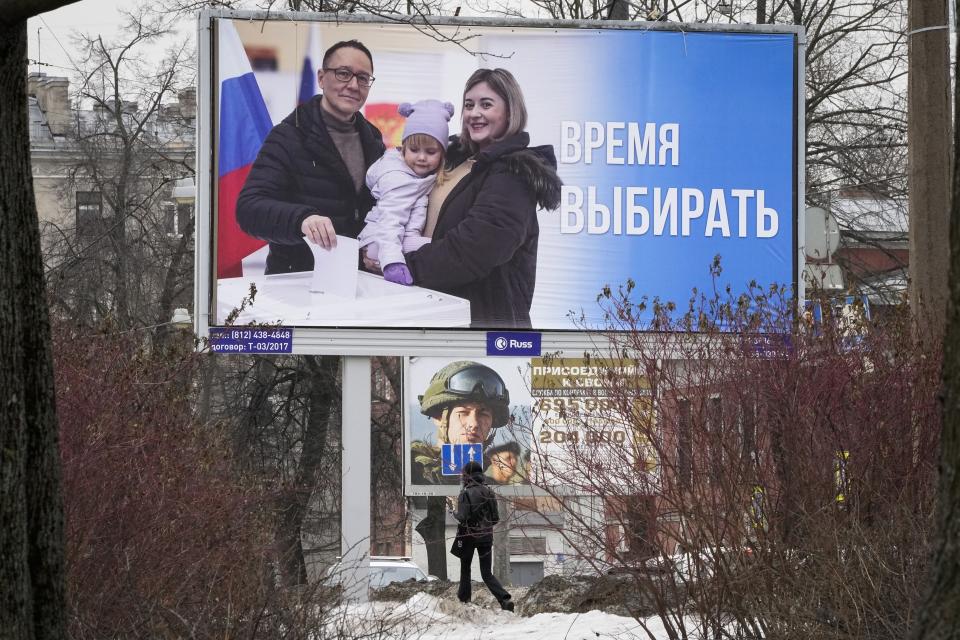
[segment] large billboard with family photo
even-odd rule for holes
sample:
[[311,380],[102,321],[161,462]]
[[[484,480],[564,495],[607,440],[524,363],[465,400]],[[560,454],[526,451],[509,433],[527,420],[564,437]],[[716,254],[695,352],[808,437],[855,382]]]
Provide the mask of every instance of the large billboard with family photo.
[[485,476],[481,479],[501,493],[528,495],[540,492],[575,494],[591,494],[591,478],[599,470],[657,474],[657,464],[653,449],[642,434],[649,434],[652,411],[650,383],[634,360],[554,356],[533,358],[473,358],[414,357],[406,359],[404,377],[406,495],[456,495],[470,469]]
[[[201,260],[210,325],[268,323],[285,327],[581,330],[603,327],[605,317],[597,294],[632,281],[636,295],[678,302],[689,299],[692,289],[744,291],[750,282],[791,285],[796,282],[799,154],[798,30],[771,27],[724,31],[691,25],[616,25],[612,28],[565,28],[559,23],[446,20],[430,26],[366,19],[282,14],[268,19],[209,18],[211,178],[199,201],[211,203],[206,232],[210,261]],[[718,255],[723,270],[710,270]]]

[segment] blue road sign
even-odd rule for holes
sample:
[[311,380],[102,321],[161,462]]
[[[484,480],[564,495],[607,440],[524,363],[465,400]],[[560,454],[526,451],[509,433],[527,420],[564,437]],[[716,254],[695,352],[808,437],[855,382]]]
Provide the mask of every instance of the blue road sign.
[[461,445],[462,449],[461,459],[462,461],[461,470],[463,465],[469,462],[478,462],[482,464],[482,444],[467,444]]
[[462,460],[461,455],[462,451],[460,445],[446,444],[441,444],[441,465],[442,475],[446,476],[459,475],[462,464]]
[[482,463],[482,444],[441,444],[441,469],[442,475],[449,476],[455,476],[460,474],[464,465],[468,462],[473,461]]

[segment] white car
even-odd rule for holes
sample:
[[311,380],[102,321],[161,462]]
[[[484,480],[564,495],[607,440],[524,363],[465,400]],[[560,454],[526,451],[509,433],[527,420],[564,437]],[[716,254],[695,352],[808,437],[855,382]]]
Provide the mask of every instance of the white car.
[[437,577],[427,574],[408,557],[395,557],[373,556],[370,559],[370,570],[369,579],[371,588],[379,588],[394,582],[400,582],[412,579],[419,581],[437,581]]
[[[413,579],[419,581],[435,581],[439,579],[434,576],[428,575],[408,557],[384,556],[370,556],[369,561],[369,585],[371,589],[377,589],[394,582],[401,582]],[[325,582],[330,585],[339,584],[343,578],[344,568],[339,561],[327,571]]]

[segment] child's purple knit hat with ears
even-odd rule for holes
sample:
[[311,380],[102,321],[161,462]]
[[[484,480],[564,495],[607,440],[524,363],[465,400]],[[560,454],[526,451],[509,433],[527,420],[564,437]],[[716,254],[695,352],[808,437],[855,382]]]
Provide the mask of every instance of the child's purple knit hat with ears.
[[443,148],[447,150],[449,135],[449,128],[448,123],[454,113],[454,107],[452,103],[435,100],[423,100],[415,103],[401,103],[398,108],[398,113],[407,118],[402,137],[403,141],[413,134],[426,134],[437,140]]

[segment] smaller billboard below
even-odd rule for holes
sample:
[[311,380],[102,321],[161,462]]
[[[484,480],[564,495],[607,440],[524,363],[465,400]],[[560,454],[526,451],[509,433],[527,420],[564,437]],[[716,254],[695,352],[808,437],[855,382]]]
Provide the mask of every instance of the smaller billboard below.
[[420,357],[406,360],[404,383],[406,470],[407,495],[457,495],[461,468],[470,460],[481,462],[489,484],[504,494],[552,493],[561,494],[589,494],[591,470],[615,468],[624,471],[654,472],[655,463],[640,433],[649,433],[647,421],[651,419],[650,387],[646,378],[632,361],[577,358],[460,358]]

